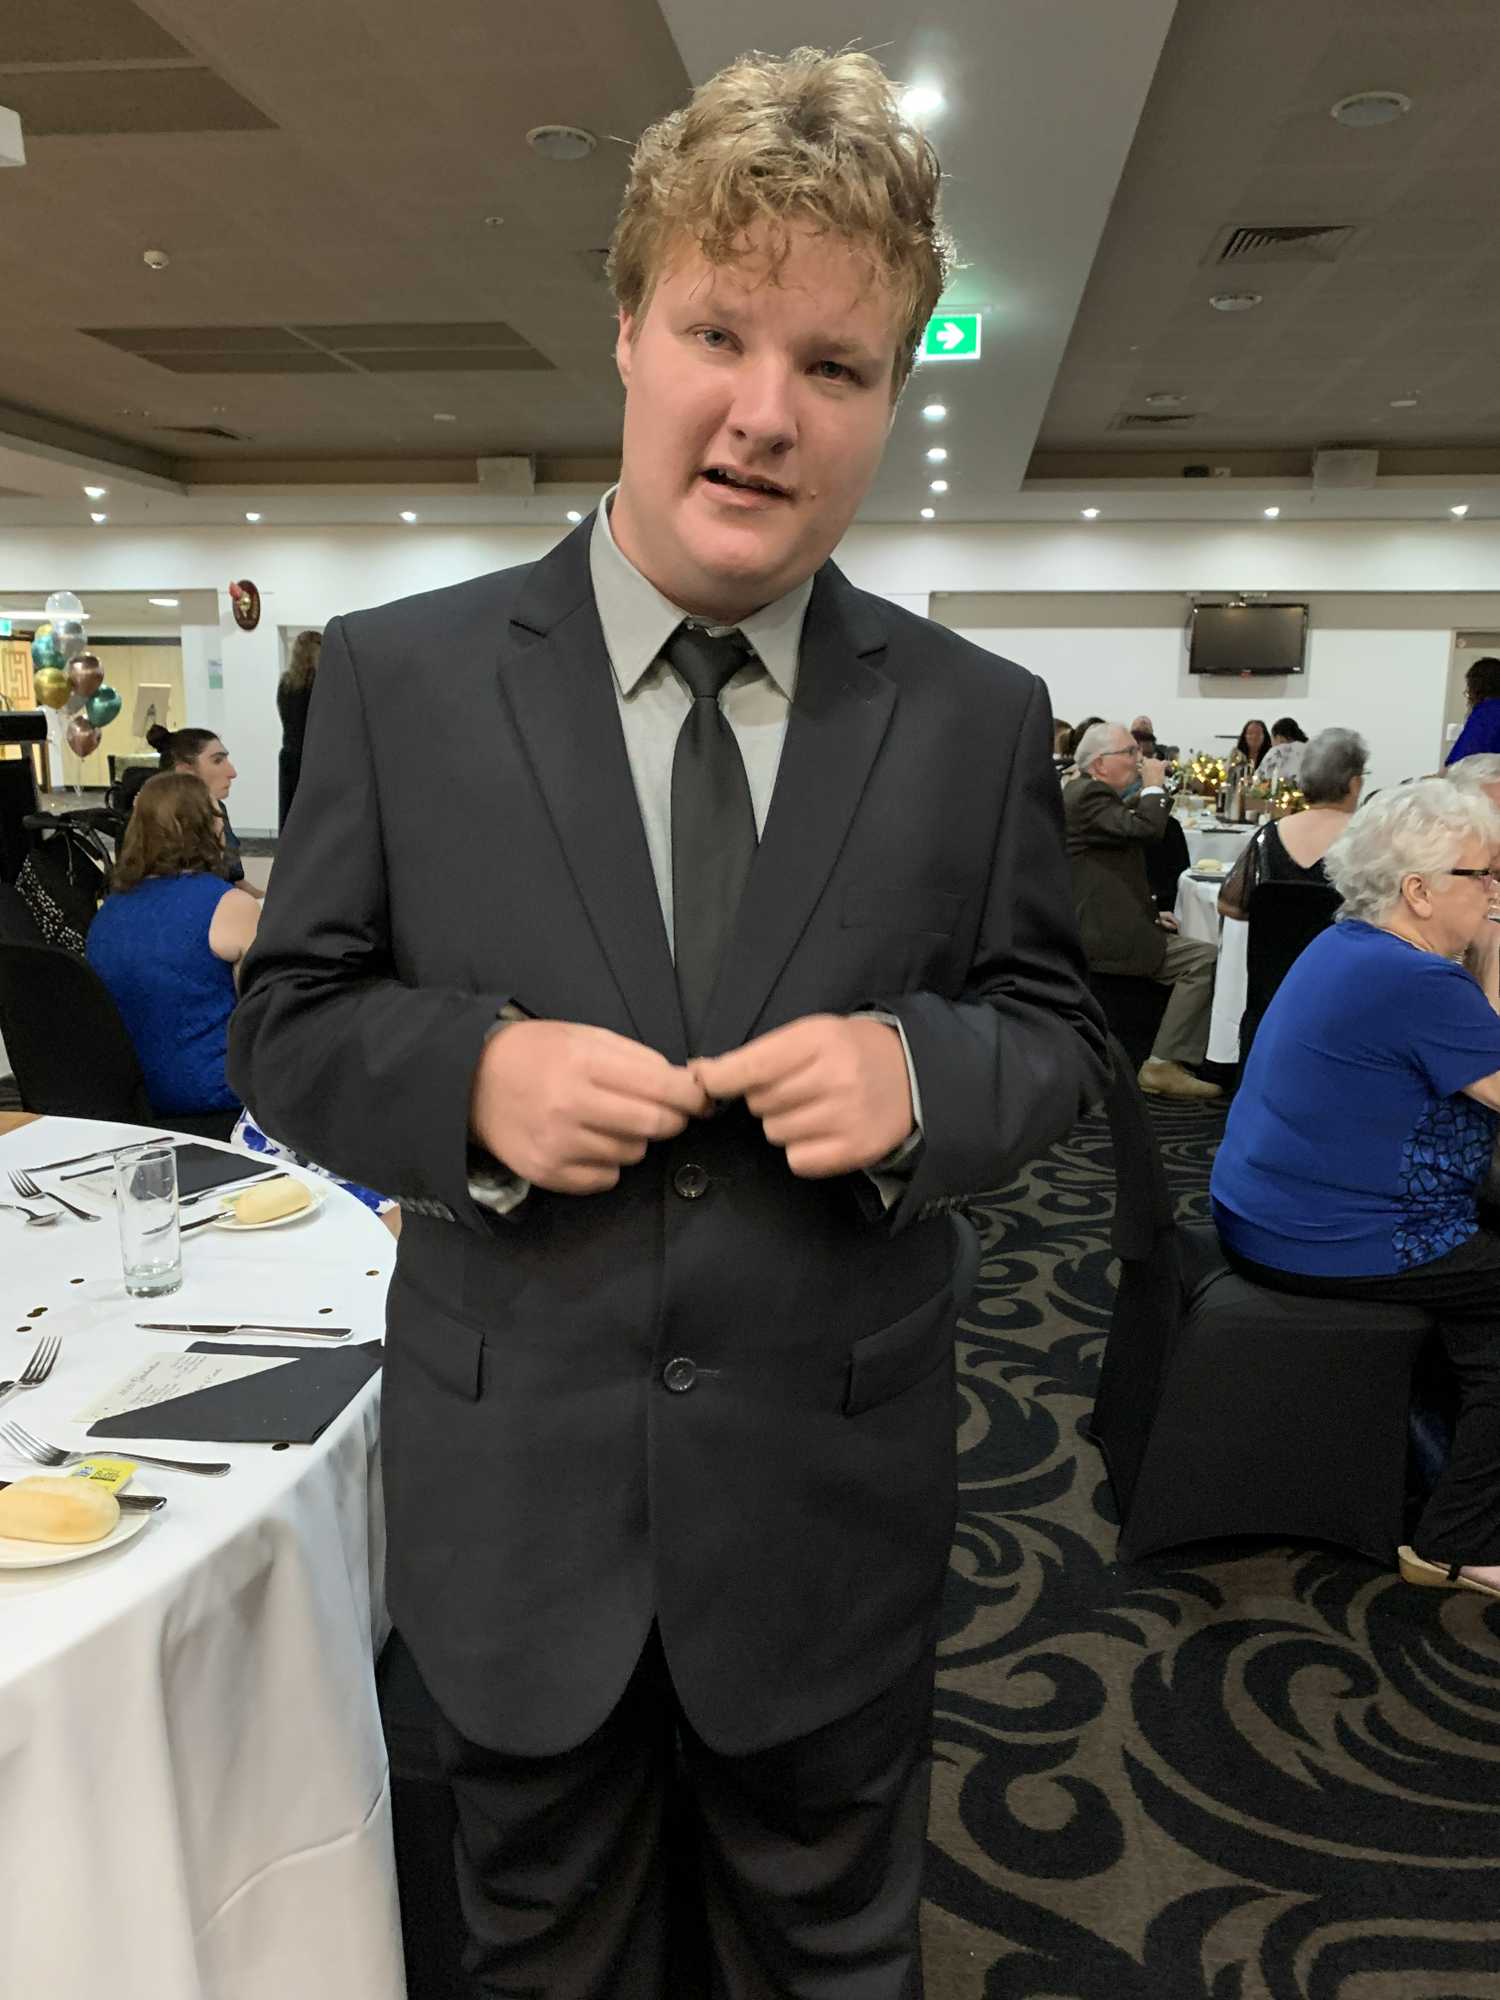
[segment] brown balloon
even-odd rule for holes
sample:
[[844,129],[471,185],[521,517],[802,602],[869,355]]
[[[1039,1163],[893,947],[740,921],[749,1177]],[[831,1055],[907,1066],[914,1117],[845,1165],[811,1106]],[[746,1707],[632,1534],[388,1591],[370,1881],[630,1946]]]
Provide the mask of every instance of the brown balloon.
[[86,698],[92,695],[102,683],[104,676],[102,667],[96,656],[88,652],[80,654],[71,661],[66,670],[68,681],[73,694]]
[[66,733],[67,745],[80,760],[88,757],[98,748],[101,733],[89,722],[86,711],[80,711],[69,720]]

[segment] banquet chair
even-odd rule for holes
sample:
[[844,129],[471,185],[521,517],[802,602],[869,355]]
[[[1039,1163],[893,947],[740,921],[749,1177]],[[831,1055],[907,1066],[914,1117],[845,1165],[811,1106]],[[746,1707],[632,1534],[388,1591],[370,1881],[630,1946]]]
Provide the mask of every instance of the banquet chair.
[[1389,1562],[1402,1538],[1412,1377],[1434,1323],[1421,1309],[1288,1295],[1259,1288],[1229,1269],[1211,1224],[1178,1225],[1146,1109],[1130,1069],[1118,1062],[1107,1106],[1118,1190],[1111,1244],[1122,1266],[1089,1433],[1101,1451],[1120,1517],[1119,1559],[1128,1562],[1158,1550],[1240,1534],[1328,1542]]
[[1293,963],[1312,940],[1331,925],[1342,900],[1335,888],[1321,884],[1271,881],[1257,885],[1248,899],[1246,1003],[1240,1027],[1240,1057],[1242,1065],[1248,1058],[1254,1036],[1270,1002]]
[[19,942],[0,938],[0,1031],[24,1109],[39,1113],[152,1125],[195,1136],[228,1140],[238,1117],[237,1110],[184,1114],[158,1112],[151,1104],[133,1044],[112,997],[90,965],[72,952],[42,943]]

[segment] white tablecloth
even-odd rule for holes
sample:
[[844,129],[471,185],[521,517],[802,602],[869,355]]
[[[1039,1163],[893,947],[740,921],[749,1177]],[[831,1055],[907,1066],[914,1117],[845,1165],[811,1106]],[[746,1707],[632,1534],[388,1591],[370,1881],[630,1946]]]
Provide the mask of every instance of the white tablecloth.
[[1215,944],[1218,954],[1207,1056],[1213,1062],[1231,1066],[1239,1060],[1240,1021],[1246,1004],[1247,982],[1247,923],[1232,919],[1219,919],[1217,901],[1223,879],[1197,881],[1188,870],[1180,876],[1174,914],[1181,935]]
[[1255,830],[1253,825],[1210,827],[1182,822],[1190,862],[1194,865],[1206,858],[1221,859],[1232,866],[1242,850],[1245,841]]
[[[0,1879],[0,1992],[25,2000],[401,2000],[404,1989],[390,1833],[388,1774],[372,1678],[372,1647],[384,1634],[377,1378],[310,1448],[138,1442],[166,1457],[231,1459],[234,1470],[220,1479],[140,1468],[133,1486],[170,1499],[135,1540],[70,1566],[0,1575],[0,1799],[5,1837]],[[16,1374],[42,1328],[63,1336],[62,1355],[49,1381],[0,1405],[38,1435],[73,1449],[85,1441],[77,1413],[146,1353],[183,1350],[188,1337],[137,1332],[136,1319],[308,1318],[324,1305],[359,1338],[379,1337],[394,1246],[390,1233],[352,1197],[333,1187],[319,1213],[280,1229],[238,1236],[210,1228],[184,1238],[185,1286],[165,1301],[126,1299],[114,1216],[29,1230],[20,1216],[0,1212],[0,1375]],[[131,1138],[130,1128],[49,1118],[0,1137],[0,1166],[28,1166]],[[38,1469],[0,1455],[0,1478]],[[88,1207],[76,1180],[65,1191]]]

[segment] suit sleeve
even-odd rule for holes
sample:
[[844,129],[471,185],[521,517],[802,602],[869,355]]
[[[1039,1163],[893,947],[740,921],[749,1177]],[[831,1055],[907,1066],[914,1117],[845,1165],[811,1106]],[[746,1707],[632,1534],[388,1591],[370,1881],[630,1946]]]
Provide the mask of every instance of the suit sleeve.
[[342,619],[327,627],[310,712],[301,780],[254,945],[245,960],[240,998],[230,1028],[228,1079],[264,1130],[318,1164],[410,1205],[488,1228],[468,1189],[467,1129],[471,1084],[481,1048],[509,997],[406,985],[396,974],[389,924],[381,807],[365,702]]
[[1036,682],[1014,745],[980,925],[966,989],[957,1000],[924,991],[883,998],[877,1003],[901,1020],[921,1087],[924,1142],[891,1225],[898,1230],[932,1207],[1004,1185],[1023,1163],[1066,1134],[1082,1111],[1103,1096],[1109,1075],[1105,1025],[1087,986],[1064,847],[1059,792],[1051,760],[1051,723],[1045,689]]
[[1094,783],[1081,790],[1070,810],[1070,830],[1076,837],[1081,836],[1091,845],[1129,845],[1137,843],[1154,843],[1163,837],[1171,812],[1165,794],[1156,794],[1128,803],[1102,783]]

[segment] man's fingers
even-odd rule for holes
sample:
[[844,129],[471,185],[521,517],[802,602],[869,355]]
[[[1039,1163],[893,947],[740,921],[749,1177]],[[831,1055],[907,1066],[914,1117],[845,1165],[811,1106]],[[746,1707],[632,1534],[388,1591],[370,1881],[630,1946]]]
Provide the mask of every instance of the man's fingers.
[[807,1024],[801,1021],[752,1041],[717,1058],[697,1058],[688,1067],[712,1099],[724,1101],[784,1082],[815,1063],[821,1050],[819,1040],[802,1032]]
[[689,1068],[674,1066],[653,1050],[614,1037],[617,1046],[602,1046],[593,1052],[587,1071],[588,1080],[603,1091],[670,1108],[687,1117],[703,1115],[709,1108],[708,1096]]

